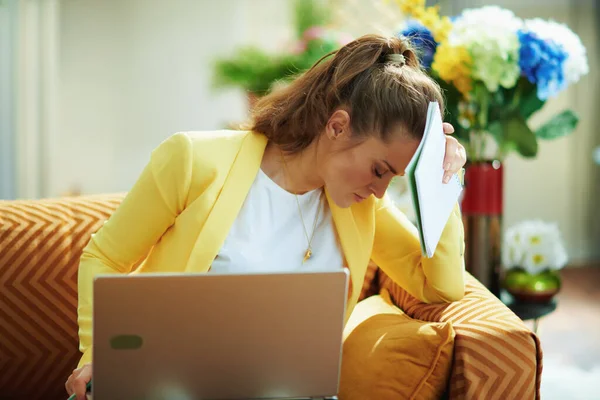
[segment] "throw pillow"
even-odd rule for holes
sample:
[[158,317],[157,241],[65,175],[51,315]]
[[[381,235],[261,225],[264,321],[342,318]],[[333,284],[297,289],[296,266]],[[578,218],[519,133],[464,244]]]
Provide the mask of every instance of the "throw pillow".
[[379,295],[372,296],[362,301],[357,305],[345,327],[339,396],[339,400],[357,400],[440,399],[446,390],[451,369],[455,333],[451,323],[421,321],[410,318],[394,305],[387,290],[382,290]]

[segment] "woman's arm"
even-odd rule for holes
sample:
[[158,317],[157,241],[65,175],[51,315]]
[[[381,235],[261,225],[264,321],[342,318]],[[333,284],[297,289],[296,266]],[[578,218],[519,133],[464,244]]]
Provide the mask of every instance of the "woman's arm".
[[376,204],[375,217],[375,236],[372,257],[373,261],[395,282],[416,298],[426,303],[449,302],[460,300],[464,295],[464,230],[458,203],[454,208],[443,231],[433,257],[429,258],[423,256],[417,229],[408,219],[391,201],[386,195],[383,199]]
[[149,162],[134,185],[115,212],[91,238],[84,250],[80,262],[78,276],[78,317],[80,346],[83,356],[78,366],[91,362],[92,328],[92,293],[94,276],[100,274],[129,273],[134,265],[149,253],[151,249],[164,233],[174,222],[178,214],[185,208],[192,176],[192,146],[189,137],[184,134],[175,134],[165,141],[153,151]]

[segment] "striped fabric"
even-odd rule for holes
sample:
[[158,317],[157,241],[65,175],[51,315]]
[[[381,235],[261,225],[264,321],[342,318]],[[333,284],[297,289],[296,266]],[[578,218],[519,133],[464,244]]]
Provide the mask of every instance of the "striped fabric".
[[491,400],[520,399],[540,399],[540,392],[542,361],[542,352],[538,337],[512,312],[471,275],[467,274],[466,296],[460,301],[450,304],[424,304],[408,294],[381,271],[376,276],[380,288],[387,288],[395,302],[405,313],[413,318],[426,321],[452,322],[456,333],[454,355],[454,363],[449,384],[449,399],[482,399]]
[[79,258],[92,233],[98,229],[120,202],[122,195],[33,201],[0,201],[0,399],[66,399],[65,380],[76,366],[81,356],[78,349],[76,313],[77,299],[77,271]]
[[[79,360],[76,314],[77,294],[77,268],[80,255],[91,234],[97,230],[120,203],[122,194],[30,201],[0,201],[0,399],[65,399],[64,382]],[[469,278],[465,300],[449,305],[423,305],[398,287],[372,263],[364,280],[361,298],[376,294],[382,286],[388,288],[397,304],[409,315],[415,318],[434,321],[452,321],[456,331],[455,358],[449,393],[451,399],[524,399],[539,398],[541,366],[541,352],[538,340],[523,323],[473,278]]]

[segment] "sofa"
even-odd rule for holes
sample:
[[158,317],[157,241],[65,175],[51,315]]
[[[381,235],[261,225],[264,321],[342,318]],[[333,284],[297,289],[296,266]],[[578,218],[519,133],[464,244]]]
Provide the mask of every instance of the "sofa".
[[[0,399],[66,399],[65,380],[76,366],[81,355],[78,349],[77,304],[77,274],[79,257],[91,234],[97,230],[121,202],[123,193],[51,199],[0,201]],[[374,263],[368,270],[362,290],[361,299],[374,295],[384,288],[388,289],[394,303],[412,318],[425,321],[451,321],[456,332],[451,373],[445,397],[451,399],[539,399],[543,353],[538,338],[523,322],[474,278],[467,273],[466,295],[462,300],[449,304],[423,304],[394,284]]]

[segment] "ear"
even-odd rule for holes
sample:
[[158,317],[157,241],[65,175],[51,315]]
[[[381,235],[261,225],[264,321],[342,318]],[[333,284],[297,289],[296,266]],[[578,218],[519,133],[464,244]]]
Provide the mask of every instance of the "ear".
[[325,131],[326,137],[331,140],[344,140],[350,139],[351,135],[350,124],[350,116],[347,110],[343,109],[338,109],[331,115],[327,123]]

